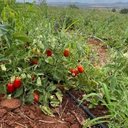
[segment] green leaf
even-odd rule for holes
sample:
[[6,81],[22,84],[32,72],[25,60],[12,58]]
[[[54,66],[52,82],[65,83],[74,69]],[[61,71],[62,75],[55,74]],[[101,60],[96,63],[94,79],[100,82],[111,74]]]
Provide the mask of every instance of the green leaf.
[[19,33],[14,33],[13,36],[14,39],[20,40],[26,42],[30,42],[30,39],[27,35]]
[[61,91],[57,91],[55,94],[59,101],[62,102],[63,94],[62,95]]
[[109,90],[106,84],[103,83],[102,86],[102,90],[109,105],[110,103],[111,105],[110,93],[109,95]]
[[64,72],[60,71],[62,72],[58,72],[56,69],[53,76],[53,78],[54,80],[59,81],[61,76],[63,75],[60,75]]
[[6,25],[1,25],[0,23],[0,37],[6,34],[7,34],[7,32],[11,29],[13,29],[11,27]]
[[55,107],[59,106],[60,102],[58,101],[60,100],[54,99],[50,101],[50,105],[53,107]]
[[25,99],[25,102],[28,103],[32,103],[34,99],[33,94],[33,92],[31,90],[27,95]]
[[44,106],[40,105],[40,108],[43,113],[47,115],[54,116],[51,110],[48,106]]
[[39,76],[37,79],[37,86],[41,86],[42,85],[41,78]]
[[25,73],[22,73],[21,75],[22,79],[25,79],[27,77]]
[[2,71],[6,71],[6,68],[4,64],[2,64],[1,66],[0,64]]
[[51,92],[55,90],[56,89],[56,85],[55,85],[51,83],[47,88],[46,90],[49,92]]
[[54,62],[53,57],[49,57],[45,59],[45,62],[52,65]]
[[9,60],[2,55],[0,55],[0,62],[4,61],[2,62],[7,61]]
[[44,44],[40,41],[39,40],[38,44],[37,44],[40,49],[44,49],[45,48]]
[[23,87],[22,87],[18,89],[17,89],[14,95],[14,98],[16,98],[20,97],[23,93]]
[[82,101],[81,99],[80,104],[85,100],[88,100],[88,98],[93,97],[101,97],[96,93],[89,93],[91,94],[83,95]]
[[6,94],[6,86],[0,85],[0,94]]
[[12,27],[8,25],[6,25],[0,24],[0,29],[5,31],[9,31],[7,30],[12,29]]
[[48,100],[50,96],[50,93],[49,92],[45,92],[45,90],[43,90],[43,95],[40,96],[40,102],[44,104],[48,104],[49,102],[49,100]]
[[56,95],[51,95],[50,98],[50,104],[52,107],[56,107],[59,106],[62,101],[62,99],[63,95],[62,95],[61,91],[58,90],[55,94]]

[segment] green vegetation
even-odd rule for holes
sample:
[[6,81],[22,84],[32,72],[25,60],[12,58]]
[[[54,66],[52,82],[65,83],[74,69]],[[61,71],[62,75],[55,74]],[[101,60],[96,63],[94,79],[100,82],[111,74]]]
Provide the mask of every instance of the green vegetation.
[[128,13],[128,9],[126,8],[122,9],[120,11],[121,14],[127,14]]
[[[103,104],[108,108],[110,117],[108,122],[109,128],[128,128],[128,21],[128,15],[123,15],[117,12],[113,13],[111,10],[103,9],[85,9],[64,8],[48,7],[46,3],[41,5],[27,4],[4,3],[0,3],[0,92],[12,97],[19,98],[25,103],[39,102],[41,110],[45,113],[51,115],[52,113],[49,106],[56,107],[62,102],[62,93],[59,85],[61,84],[65,90],[75,88],[75,89],[85,91],[87,95],[84,98],[90,101],[90,106],[98,104]],[[90,60],[89,58],[96,57],[94,52],[93,54],[87,42],[89,37],[94,37],[102,40],[103,44],[108,47],[109,55],[108,62],[105,66],[96,68]],[[84,66],[84,71],[78,72],[77,68],[78,64]],[[87,120],[86,126],[92,125],[98,122]],[[16,83],[16,88],[12,87],[14,83]],[[64,53],[65,48],[68,52],[70,53]],[[72,71],[71,69],[76,69]]]

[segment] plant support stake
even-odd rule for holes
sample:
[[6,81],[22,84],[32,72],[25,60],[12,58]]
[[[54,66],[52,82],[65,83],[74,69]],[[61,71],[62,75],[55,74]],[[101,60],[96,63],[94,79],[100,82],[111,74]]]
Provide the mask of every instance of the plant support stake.
[[[81,105],[77,99],[76,99],[74,95],[72,95],[69,91],[65,92],[77,103],[75,104],[79,104],[79,107],[87,114],[90,119],[92,119],[96,118],[89,110],[89,109],[82,104]],[[103,124],[98,124],[99,128],[108,128]]]

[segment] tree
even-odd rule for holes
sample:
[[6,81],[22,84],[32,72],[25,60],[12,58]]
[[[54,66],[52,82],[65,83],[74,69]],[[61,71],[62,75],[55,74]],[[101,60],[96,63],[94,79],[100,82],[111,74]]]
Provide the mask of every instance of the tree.
[[69,8],[79,9],[79,7],[74,4],[70,4],[72,5],[69,5]]
[[120,12],[122,14],[127,14],[128,13],[128,9],[124,8],[125,9],[121,9]]
[[112,12],[116,12],[116,9],[114,8],[113,7]]

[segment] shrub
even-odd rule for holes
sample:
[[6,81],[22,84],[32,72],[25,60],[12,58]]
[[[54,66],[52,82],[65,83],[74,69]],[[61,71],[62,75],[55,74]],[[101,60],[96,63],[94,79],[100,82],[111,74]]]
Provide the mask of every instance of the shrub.
[[121,9],[120,12],[122,14],[127,14],[128,13],[128,9],[124,8],[125,9]]
[[70,7],[68,8],[79,9],[79,7],[74,4],[72,4],[68,6]]
[[116,12],[116,9],[114,8],[113,7],[112,12]]

